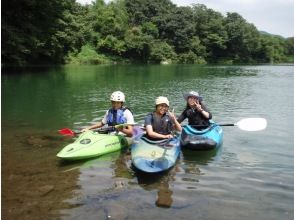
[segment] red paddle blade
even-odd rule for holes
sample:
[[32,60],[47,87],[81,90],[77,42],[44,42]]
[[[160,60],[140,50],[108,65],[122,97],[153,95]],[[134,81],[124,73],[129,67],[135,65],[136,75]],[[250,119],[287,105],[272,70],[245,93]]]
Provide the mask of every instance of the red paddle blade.
[[72,130],[68,128],[65,128],[58,131],[58,132],[63,135],[70,136],[74,136],[75,134]]

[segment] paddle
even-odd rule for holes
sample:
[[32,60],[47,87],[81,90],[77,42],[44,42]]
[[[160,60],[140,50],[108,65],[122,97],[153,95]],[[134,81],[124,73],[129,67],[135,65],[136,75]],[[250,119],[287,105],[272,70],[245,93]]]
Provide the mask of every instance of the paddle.
[[267,127],[267,123],[266,119],[262,118],[244,118],[233,124],[218,124],[221,126],[236,126],[240,129],[246,131],[259,131],[265,129]]
[[[57,131],[62,135],[69,136],[71,136],[72,137],[83,132],[80,131],[76,131],[78,132],[72,130],[68,128],[64,128]],[[130,124],[126,123],[124,124],[120,124],[113,126],[109,126],[105,128],[101,128],[93,130],[94,131],[109,131],[113,129],[121,128],[122,127],[132,125],[136,125],[134,124]]]
[[[236,126],[240,129],[246,131],[259,131],[264,129],[267,127],[267,123],[266,119],[262,118],[244,118],[233,124],[232,123],[226,124],[217,124],[220,126]],[[198,125],[196,125],[197,128],[197,126],[201,127]],[[201,126],[202,128],[202,125]]]

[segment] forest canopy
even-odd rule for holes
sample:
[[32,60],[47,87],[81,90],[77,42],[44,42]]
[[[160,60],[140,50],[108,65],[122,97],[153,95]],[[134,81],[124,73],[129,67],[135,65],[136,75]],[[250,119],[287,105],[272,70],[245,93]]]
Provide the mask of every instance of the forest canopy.
[[285,38],[258,31],[254,24],[248,23],[240,14],[233,12],[227,13],[226,16],[201,4],[184,7],[179,7],[168,0],[114,0],[107,4],[102,0],[97,0],[90,5],[82,5],[73,0],[50,0],[46,1],[32,0],[11,0],[2,2],[2,43],[1,53],[2,59],[2,66],[18,66],[52,64],[77,63],[97,64],[122,62],[159,63],[163,62],[174,63],[202,64],[209,63],[233,64],[246,63],[277,63],[294,61],[294,38]]

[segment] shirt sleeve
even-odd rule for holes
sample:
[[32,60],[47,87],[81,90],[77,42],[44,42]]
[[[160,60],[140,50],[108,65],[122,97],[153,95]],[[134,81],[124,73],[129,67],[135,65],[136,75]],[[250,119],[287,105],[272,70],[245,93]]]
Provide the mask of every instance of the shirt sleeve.
[[127,121],[125,122],[128,124],[135,124],[134,118],[132,113],[127,109],[124,111],[124,117],[125,117]]
[[183,111],[181,115],[178,117],[177,121],[180,123],[185,120],[186,116],[185,112],[186,114],[186,111]]
[[145,119],[144,126],[146,127],[148,125],[152,125],[152,115],[150,114],[148,114]]
[[102,120],[102,122],[105,126],[107,123],[107,119],[108,111],[110,110],[107,110]]

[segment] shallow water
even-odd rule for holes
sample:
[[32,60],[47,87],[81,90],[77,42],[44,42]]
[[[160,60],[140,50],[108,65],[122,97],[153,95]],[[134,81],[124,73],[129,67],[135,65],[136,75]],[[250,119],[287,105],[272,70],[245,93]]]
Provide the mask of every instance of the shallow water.
[[[65,66],[60,68],[40,69],[20,74],[10,72],[2,76],[2,219],[204,219],[293,219],[294,185],[293,144],[294,98],[294,66],[241,66],[149,65],[118,65],[116,66]],[[137,123],[142,123],[146,113],[153,110],[155,96],[166,95],[178,115],[184,107],[185,103],[181,94],[192,89],[197,90],[203,95],[205,103],[212,112],[214,120],[221,123],[233,123],[245,117],[265,117],[268,121],[267,130],[256,132],[244,132],[235,127],[224,127],[224,143],[218,151],[206,152],[182,151],[175,167],[163,174],[147,175],[136,171],[131,165],[129,149],[90,160],[69,163],[60,161],[55,155],[64,146],[74,140],[58,136],[57,130],[64,127],[69,127],[76,130],[100,120],[109,106],[109,95],[115,90],[122,90],[127,96],[127,105],[133,110]]]

